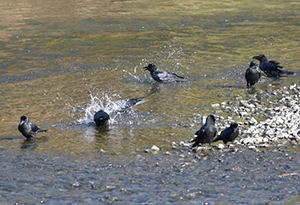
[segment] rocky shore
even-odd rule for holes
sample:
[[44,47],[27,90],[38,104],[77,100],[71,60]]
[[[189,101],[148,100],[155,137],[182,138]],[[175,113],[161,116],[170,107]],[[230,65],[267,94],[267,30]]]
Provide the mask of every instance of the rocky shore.
[[[239,106],[233,107],[228,106],[224,108],[226,112],[231,110],[233,114],[245,120],[241,127],[240,143],[246,145],[254,145],[267,146],[271,143],[282,144],[291,141],[299,141],[300,109],[300,87],[295,84],[288,88],[284,87],[278,90],[271,91],[267,90],[265,94],[265,101],[256,98],[252,99],[239,101]],[[263,119],[265,120],[258,120]]]
[[[300,139],[300,90],[300,86],[293,84],[293,85],[274,90],[271,84],[265,91],[257,91],[253,94],[250,94],[246,100],[240,97],[236,97],[234,100],[211,105],[215,108],[216,124],[218,129],[218,133],[227,127],[233,121],[237,121],[240,128],[240,132],[239,136],[229,147],[241,146],[245,146],[251,149],[255,149],[261,147],[268,147],[271,145],[279,146],[288,143],[298,143]],[[189,139],[186,141],[182,141],[178,143],[173,142],[171,146],[176,146],[187,147],[191,145]],[[217,147],[222,150],[225,147],[222,142],[218,142]],[[205,119],[206,115],[201,118]],[[229,117],[222,117],[227,115]]]

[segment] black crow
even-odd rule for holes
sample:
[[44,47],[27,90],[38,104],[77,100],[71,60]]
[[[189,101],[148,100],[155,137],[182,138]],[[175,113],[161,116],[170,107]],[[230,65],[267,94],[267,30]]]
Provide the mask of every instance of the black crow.
[[38,126],[31,122],[30,122],[28,117],[26,115],[22,115],[24,116],[21,116],[21,119],[19,124],[18,129],[22,134],[22,135],[28,139],[33,138],[35,137],[37,133],[42,132],[47,132],[47,130],[44,130],[37,127]]
[[185,78],[177,75],[177,74],[164,71],[159,70],[157,66],[153,64],[149,64],[148,66],[144,67],[146,70],[150,71],[150,73],[153,79],[158,82],[162,83],[163,82],[180,82],[185,81]]
[[280,63],[274,60],[272,60],[268,61],[268,60],[264,54],[260,54],[259,56],[254,56],[253,59],[256,59],[260,61],[260,63],[259,68],[269,77],[278,78],[286,75],[290,75],[294,74],[294,72],[283,70],[281,65],[279,65]]
[[232,141],[237,138],[239,134],[239,130],[238,125],[236,122],[234,122],[229,125],[231,126],[222,131],[220,135],[215,139],[212,141],[215,142],[221,140],[223,141],[226,146],[227,142]]
[[196,138],[191,141],[195,143],[191,146],[193,147],[197,146],[200,142],[202,144],[206,143],[209,143],[211,147],[211,143],[217,132],[217,130],[215,126],[215,118],[213,115],[209,115],[206,119],[206,121],[204,125],[194,134],[198,136]]
[[259,68],[256,62],[255,61],[251,61],[249,67],[246,71],[245,76],[245,78],[247,82],[247,87],[251,87],[252,86],[259,81],[260,77],[261,77],[261,73]]
[[103,127],[107,127],[108,125],[108,121],[110,118],[108,114],[103,110],[98,111],[97,114],[96,112],[94,116],[94,120],[96,124],[96,126]]

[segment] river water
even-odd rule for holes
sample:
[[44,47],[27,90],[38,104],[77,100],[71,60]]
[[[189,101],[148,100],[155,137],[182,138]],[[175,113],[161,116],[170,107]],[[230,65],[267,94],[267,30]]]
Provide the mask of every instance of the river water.
[[[216,112],[212,104],[228,101],[234,97],[249,98],[244,74],[253,56],[263,53],[267,56],[280,62],[288,70],[296,71],[296,75],[277,80],[262,80],[254,89],[263,92],[270,83],[274,88],[299,83],[300,19],[300,4],[295,1],[197,1],[193,0],[183,1],[106,1],[85,0],[81,1],[2,0],[0,4],[0,30],[0,60],[0,114],[1,126],[0,143],[1,166],[0,179],[0,204],[91,204],[104,203],[127,204],[197,204],[201,203],[222,204],[265,204],[300,203],[299,193],[299,147],[289,146],[255,152],[244,147],[235,152],[215,150],[200,156],[183,148],[172,149],[172,142],[189,140],[200,126],[201,116]],[[112,102],[123,99],[143,97],[147,101],[126,112],[112,113],[109,130],[105,132],[95,129],[92,119],[93,113]],[[142,68],[149,63],[154,63],[160,68],[186,77],[188,81],[178,84],[156,84],[149,73]],[[16,130],[21,116],[25,114],[41,128],[49,129],[47,133],[40,133],[36,139],[28,141]],[[161,149],[158,153],[144,153],[144,149],[150,149],[154,144]],[[283,175],[289,173],[298,173],[294,175]]]

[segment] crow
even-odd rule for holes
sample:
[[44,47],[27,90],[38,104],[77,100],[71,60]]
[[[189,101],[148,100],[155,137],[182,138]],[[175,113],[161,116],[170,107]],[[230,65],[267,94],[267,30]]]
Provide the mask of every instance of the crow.
[[94,120],[96,124],[96,126],[101,127],[107,127],[108,125],[108,121],[110,118],[108,114],[103,110],[98,111],[96,114],[95,112],[94,119]]
[[260,54],[259,56],[254,56],[253,59],[256,59],[260,61],[260,63],[259,67],[268,77],[277,78],[287,75],[291,75],[295,73],[291,71],[289,71],[283,70],[281,65],[279,65],[280,63],[274,60],[272,60],[268,61],[268,60],[264,54]]
[[193,147],[197,146],[200,142],[202,144],[206,143],[209,143],[211,147],[211,143],[217,132],[217,130],[215,126],[215,118],[213,115],[209,115],[206,119],[206,123],[194,134],[198,136],[196,138],[191,141],[195,143],[191,146]]
[[153,79],[156,81],[161,83],[166,82],[180,82],[185,81],[185,78],[181,76],[178,76],[177,74],[164,71],[159,70],[157,66],[153,64],[149,64],[148,66],[144,67],[146,70],[150,71],[150,73]]
[[28,116],[24,115],[22,115],[20,121],[18,128],[18,129],[22,134],[22,135],[28,139],[33,138],[35,137],[37,133],[42,132],[47,132],[47,130],[44,130],[37,127],[38,126],[31,122],[30,123]]
[[259,68],[256,62],[255,61],[251,61],[249,67],[246,71],[245,76],[245,78],[247,82],[247,87],[251,87],[252,86],[259,81],[260,77],[261,77],[261,73]]
[[228,127],[224,130],[222,131],[220,135],[216,137],[217,138],[212,141],[215,142],[221,140],[223,141],[226,146],[227,142],[232,141],[237,138],[239,134],[239,130],[238,125],[236,122],[232,122],[230,125],[230,127]]

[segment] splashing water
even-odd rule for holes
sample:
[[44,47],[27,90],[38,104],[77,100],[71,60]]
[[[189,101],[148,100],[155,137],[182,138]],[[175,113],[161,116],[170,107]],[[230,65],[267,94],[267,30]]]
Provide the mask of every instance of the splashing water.
[[[102,96],[102,100],[95,96],[91,95],[90,94],[91,100],[91,101],[87,106],[86,108],[81,108],[83,109],[85,114],[83,118],[76,120],[80,124],[89,124],[94,123],[94,122],[93,118],[95,113],[101,110],[103,110],[108,113],[109,116],[110,114],[110,124],[112,124],[116,123],[116,118],[121,115],[121,112],[129,110],[132,106],[140,104],[149,101],[145,99],[128,99],[115,101],[112,101],[111,97],[106,94],[105,94],[103,95]],[[117,96],[120,98],[120,96],[116,95]]]
[[[125,75],[127,79],[129,75],[130,81],[130,82],[147,83],[151,83],[153,82],[151,77],[150,77],[148,72],[145,72],[145,69],[141,69],[144,67],[141,62],[141,64],[139,65],[134,67],[133,69],[134,70],[130,72],[124,69],[123,68],[124,75]],[[143,72],[142,76],[140,73],[140,72],[137,71],[137,69],[142,70]]]
[[112,102],[109,96],[106,94],[103,95],[103,99],[102,100],[97,97],[90,94],[91,100],[91,102],[86,106],[88,107],[84,108],[83,109],[85,113],[84,117],[82,119],[78,119],[77,122],[81,124],[89,124],[94,122],[93,117],[95,113],[101,110],[103,110],[109,114],[110,114],[110,111],[105,109],[103,101],[104,102],[108,102],[108,103]]
[[107,105],[106,109],[112,112],[116,112],[125,111],[134,106],[145,102],[149,100],[147,100],[139,98],[135,99],[131,99],[119,100],[115,102],[112,102]]
[[[128,74],[132,77],[140,82],[143,82],[143,80],[138,77],[138,76],[131,73],[123,69],[123,73],[124,72]],[[135,71],[136,73],[136,68]]]

